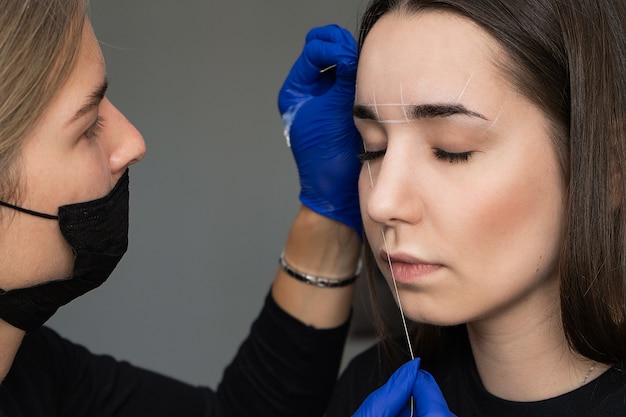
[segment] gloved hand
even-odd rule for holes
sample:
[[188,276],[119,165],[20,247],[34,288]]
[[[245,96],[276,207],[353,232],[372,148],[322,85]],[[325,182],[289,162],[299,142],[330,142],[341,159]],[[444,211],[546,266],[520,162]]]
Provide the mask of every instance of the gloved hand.
[[308,33],[303,51],[288,74],[278,96],[278,106],[283,119],[287,141],[291,148],[298,167],[301,188],[300,201],[315,212],[348,225],[356,230],[362,239],[362,224],[359,206],[357,183],[361,164],[358,159],[362,144],[360,136],[354,125],[352,111],[354,101],[357,58],[357,46],[355,40],[347,30],[335,25],[329,25],[313,29]]
[[410,417],[410,396],[414,397],[414,417],[456,417],[449,410],[440,389],[432,376],[426,371],[419,369],[420,359],[415,359],[405,364],[398,369],[383,386],[369,395],[352,417]]

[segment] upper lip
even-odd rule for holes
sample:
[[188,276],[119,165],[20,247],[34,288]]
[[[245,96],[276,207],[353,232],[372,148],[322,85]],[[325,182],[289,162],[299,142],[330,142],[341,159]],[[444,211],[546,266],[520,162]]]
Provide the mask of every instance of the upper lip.
[[430,265],[428,264],[436,265],[437,263],[430,262],[413,256],[405,253],[388,253],[384,250],[380,250],[379,255],[381,259],[386,261],[391,260],[391,262],[397,262],[411,264],[419,264]]

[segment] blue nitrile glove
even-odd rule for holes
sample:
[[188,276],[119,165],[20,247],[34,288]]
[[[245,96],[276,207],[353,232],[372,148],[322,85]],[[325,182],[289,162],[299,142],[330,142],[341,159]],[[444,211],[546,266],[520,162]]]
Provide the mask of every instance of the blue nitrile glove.
[[414,399],[414,417],[456,417],[449,410],[445,400],[435,380],[428,372],[419,369],[420,359],[415,359],[401,366],[382,387],[370,394],[352,417],[409,417],[411,409],[410,400],[412,395]]
[[300,201],[315,212],[350,226],[362,237],[362,224],[359,206],[357,183],[360,169],[358,154],[361,150],[361,138],[353,123],[352,109],[354,101],[357,60],[357,45],[351,33],[335,24],[313,29],[308,33],[303,51],[288,74],[278,96],[278,106],[283,119],[287,141],[291,148],[298,167],[301,188]]

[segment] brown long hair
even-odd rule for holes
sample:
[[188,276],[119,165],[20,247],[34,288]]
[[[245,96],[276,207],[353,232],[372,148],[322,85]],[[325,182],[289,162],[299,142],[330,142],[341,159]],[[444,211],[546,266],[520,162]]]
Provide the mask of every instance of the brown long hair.
[[87,10],[87,0],[4,0],[0,9],[0,199],[8,201],[16,191],[19,166],[16,162],[23,140],[35,123],[41,116],[53,97],[66,80],[75,62],[82,34],[82,29]]
[[[565,229],[559,263],[561,312],[564,331],[571,348],[582,355],[599,362],[614,365],[626,361],[626,142],[626,3],[622,0],[455,0],[375,0],[370,2],[363,16],[359,32],[360,48],[373,25],[381,16],[391,11],[411,14],[434,9],[455,13],[472,20],[497,40],[507,56],[499,65],[517,90],[544,111],[551,123],[553,142],[558,155],[566,190]],[[437,348],[444,330],[431,326],[421,326],[415,343],[421,355]],[[370,255],[368,262],[371,272],[376,268]]]

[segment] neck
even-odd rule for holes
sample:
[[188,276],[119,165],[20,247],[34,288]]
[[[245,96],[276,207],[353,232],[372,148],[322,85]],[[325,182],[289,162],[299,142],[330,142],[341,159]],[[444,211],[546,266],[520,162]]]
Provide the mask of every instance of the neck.
[[12,365],[25,333],[24,331],[17,328],[0,319],[0,382],[4,380]]
[[[561,323],[558,302],[547,303],[545,298],[538,303],[527,303],[513,308],[496,319],[486,319],[468,324],[468,332],[473,353],[478,371],[484,386],[490,393],[500,398],[512,401],[536,401],[551,398],[571,391],[596,378],[607,368],[577,354],[571,350],[566,340]],[[547,299],[558,300],[558,296],[553,295]],[[552,305],[551,309],[546,309],[545,305]]]

